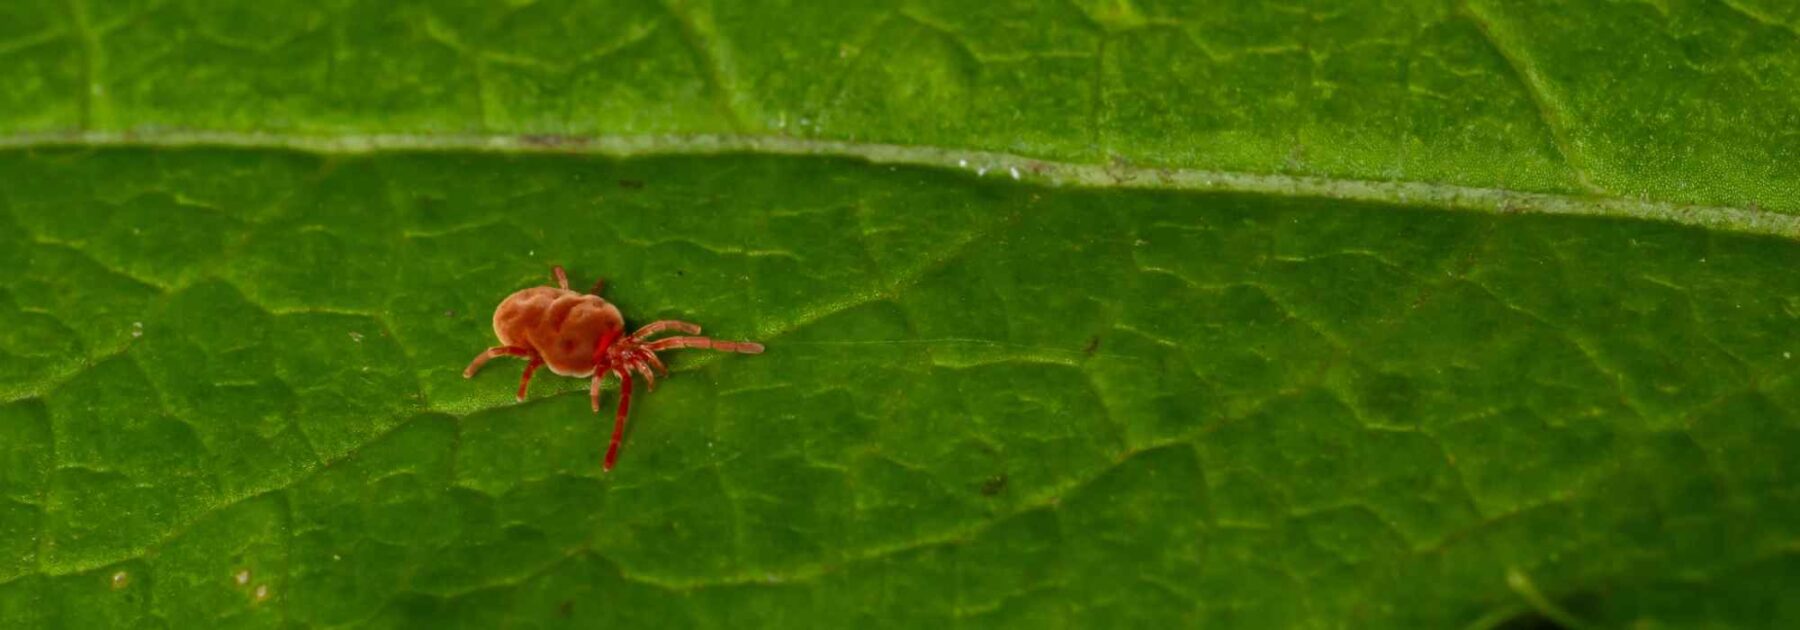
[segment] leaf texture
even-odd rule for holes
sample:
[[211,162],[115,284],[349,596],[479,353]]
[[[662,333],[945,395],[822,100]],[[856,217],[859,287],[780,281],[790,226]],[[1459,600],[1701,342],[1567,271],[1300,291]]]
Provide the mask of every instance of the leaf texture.
[[[1159,5],[1151,2],[744,4],[550,1],[523,4],[388,2],[66,2],[0,7],[0,627],[979,625],[983,626],[1482,627],[1529,625],[1780,627],[1800,622],[1789,596],[1800,582],[1799,297],[1794,154],[1799,14],[1779,3],[1334,3],[1313,7]],[[517,363],[497,362],[469,381],[460,369],[491,342],[490,309],[514,289],[546,283],[552,263],[606,289],[632,322],[675,316],[769,348],[759,357],[669,353],[674,375],[637,400],[619,468],[599,472],[611,419],[589,412],[585,383],[541,374],[525,404],[512,401]]]

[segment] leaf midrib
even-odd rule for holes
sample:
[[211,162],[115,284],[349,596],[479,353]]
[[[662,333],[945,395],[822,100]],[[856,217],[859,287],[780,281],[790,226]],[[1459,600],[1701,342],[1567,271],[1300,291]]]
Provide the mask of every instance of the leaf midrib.
[[707,134],[565,136],[541,134],[303,134],[200,130],[158,130],[123,132],[84,131],[29,133],[0,136],[0,150],[63,148],[193,148],[216,147],[251,150],[279,150],[328,155],[422,152],[577,155],[629,158],[690,155],[753,154],[850,158],[881,165],[941,168],[1044,185],[1080,188],[1220,192],[1303,198],[1327,198],[1404,207],[1497,214],[1527,214],[1585,216],[1670,223],[1717,231],[1776,237],[1800,242],[1800,215],[1759,208],[1696,204],[1605,195],[1531,191],[1407,180],[1377,180],[1152,166],[1123,163],[1099,164],[1050,160],[1009,153],[957,148],[801,138],[783,135]]

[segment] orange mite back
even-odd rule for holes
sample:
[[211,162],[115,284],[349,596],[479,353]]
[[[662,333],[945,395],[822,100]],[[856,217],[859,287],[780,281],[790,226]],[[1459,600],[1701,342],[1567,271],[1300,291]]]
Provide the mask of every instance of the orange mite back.
[[530,348],[537,351],[551,371],[561,376],[578,377],[593,376],[596,367],[594,351],[601,337],[611,332],[616,338],[625,325],[617,308],[599,296],[550,287],[534,287],[519,291],[506,298],[495,311],[493,323],[495,333],[503,345]]
[[[656,372],[668,373],[656,353],[661,350],[693,347],[750,354],[762,353],[762,345],[751,342],[719,341],[699,336],[700,326],[671,319],[653,322],[626,336],[623,317],[617,308],[599,296],[600,284],[587,294],[570,291],[565,271],[559,266],[552,269],[559,287],[535,287],[517,291],[501,302],[494,315],[493,328],[502,345],[491,348],[476,357],[465,370],[465,378],[472,378],[487,361],[500,356],[514,356],[528,359],[516,397],[522,401],[536,368],[547,364],[556,375],[591,378],[590,395],[593,411],[598,412],[601,380],[609,373],[617,376],[621,384],[621,396],[612,437],[604,463],[605,471],[614,467],[629,407],[633,372],[641,375],[653,390]],[[652,341],[649,337],[666,330],[676,330],[690,336],[667,337]]]

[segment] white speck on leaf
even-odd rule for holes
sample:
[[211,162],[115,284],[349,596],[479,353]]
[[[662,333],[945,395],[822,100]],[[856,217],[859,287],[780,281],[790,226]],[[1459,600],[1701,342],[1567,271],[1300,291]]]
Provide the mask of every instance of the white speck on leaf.
[[1011,178],[1015,180],[1019,180],[1021,176],[1019,170],[1015,167],[1009,167],[1009,171]]
[[143,322],[133,322],[131,334],[133,338],[140,338],[143,334]]
[[958,166],[965,168],[969,165],[966,159],[958,159]]
[[243,569],[234,575],[235,583],[241,586],[247,585],[251,576],[249,569]]
[[130,577],[128,573],[124,571],[119,571],[111,576],[111,586],[115,589],[122,589],[128,585]]
[[363,339],[363,335],[358,332],[352,331],[348,333],[350,337],[354,342],[361,343]]
[[266,585],[260,585],[255,589],[254,594],[256,600],[261,601],[267,600],[269,596],[269,587]]
[[986,172],[988,171],[988,167],[978,167],[977,172],[978,176],[985,176]]

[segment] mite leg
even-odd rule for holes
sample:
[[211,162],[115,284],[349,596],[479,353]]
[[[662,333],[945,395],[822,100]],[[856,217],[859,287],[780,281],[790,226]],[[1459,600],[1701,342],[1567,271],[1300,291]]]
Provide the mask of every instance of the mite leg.
[[515,356],[525,358],[533,357],[533,353],[527,348],[504,346],[490,348],[476,357],[466,368],[464,372],[465,378],[471,378],[487,361],[500,356]]
[[653,352],[666,349],[681,348],[707,348],[724,352],[733,352],[751,354],[760,354],[764,349],[762,345],[752,342],[721,341],[703,337],[670,337],[646,344],[644,348]]
[[673,320],[661,320],[645,325],[632,334],[630,338],[636,340],[642,340],[646,337],[668,329],[675,329],[689,335],[698,335],[701,331],[701,327],[691,323]]
[[517,400],[522,401],[525,399],[528,385],[537,369],[544,363],[544,359],[540,356],[534,353],[524,370],[517,394]]
[[562,290],[569,290],[569,284],[567,276],[564,269],[559,265],[553,267],[553,275],[559,286]]
[[646,350],[639,350],[639,354],[643,360],[661,374],[666,377],[669,373],[666,367],[654,352]]
[[616,416],[614,429],[603,466],[603,471],[610,471],[614,466],[626,423],[632,386],[632,380],[628,371],[622,366],[615,366],[613,370],[621,380],[621,398]]
[[644,377],[648,391],[654,391],[655,376],[648,365],[643,360],[644,353],[640,351],[634,351],[627,363],[628,367],[636,371]]
[[606,278],[598,278],[590,290],[589,294],[597,296],[601,294],[606,282]]

